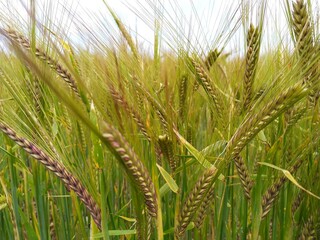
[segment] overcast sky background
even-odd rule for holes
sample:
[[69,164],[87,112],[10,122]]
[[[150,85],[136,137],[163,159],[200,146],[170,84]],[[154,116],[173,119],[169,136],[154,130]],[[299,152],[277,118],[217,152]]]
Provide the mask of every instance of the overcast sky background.
[[[185,47],[192,45],[191,49],[202,53],[207,51],[211,48],[225,46],[226,50],[237,54],[243,52],[245,30],[240,19],[241,14],[244,10],[241,6],[241,0],[164,0],[160,1],[152,0],[104,0],[111,7],[125,25],[131,34],[138,42],[139,48],[149,52],[153,52],[154,26],[154,18],[160,19],[161,27],[161,35],[163,39],[161,43],[162,49],[176,49],[179,43]],[[115,43],[114,39],[120,39],[119,32],[103,0],[36,0],[36,12],[38,21],[55,32],[60,33],[68,40],[86,48],[95,47],[99,45]],[[263,40],[263,48],[267,49],[278,46],[281,42],[286,45],[290,40],[290,33],[288,29],[285,13],[285,0],[267,0],[265,16]],[[0,18],[1,22],[8,22],[23,31],[27,31],[30,7],[30,0],[0,0]],[[247,23],[258,24],[260,16],[261,1],[250,1],[251,14],[248,15]],[[319,10],[319,0],[312,0],[312,7],[315,13]],[[229,32],[235,32],[231,37],[227,36]],[[315,18],[320,18],[315,14]]]

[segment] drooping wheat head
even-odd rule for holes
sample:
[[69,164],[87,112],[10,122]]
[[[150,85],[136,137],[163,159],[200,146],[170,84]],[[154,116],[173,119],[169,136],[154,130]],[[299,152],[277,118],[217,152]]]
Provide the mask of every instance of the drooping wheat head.
[[[52,69],[57,72],[57,73],[69,86],[75,94],[80,98],[80,94],[78,88],[74,79],[67,69],[66,69],[60,64],[56,61],[54,60],[43,51],[36,47],[35,51],[35,55],[42,61],[47,64]],[[31,51],[31,46],[29,40],[14,30],[10,29],[6,30],[2,30],[7,37],[13,41],[20,45],[27,50]]]
[[99,207],[93,198],[79,180],[72,175],[61,163],[53,159],[35,145],[27,140],[18,136],[14,131],[2,123],[0,123],[0,129],[4,133],[21,147],[29,154],[35,159],[45,166],[49,170],[51,171],[57,176],[61,179],[67,188],[73,190],[89,211],[94,221],[99,229],[101,229],[101,211]]
[[149,173],[147,169],[134,151],[126,140],[119,131],[109,124],[105,123],[103,131],[103,136],[108,143],[114,151],[114,153],[121,161],[124,166],[126,171],[129,176],[134,181],[135,185],[140,191],[144,197],[146,206],[150,215],[156,218],[158,208],[157,199],[155,189]]

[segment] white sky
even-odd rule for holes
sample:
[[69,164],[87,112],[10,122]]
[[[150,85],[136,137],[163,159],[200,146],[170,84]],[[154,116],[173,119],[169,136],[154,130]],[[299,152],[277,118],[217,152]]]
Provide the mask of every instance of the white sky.
[[[237,10],[240,5],[241,0],[164,0],[160,1],[152,0],[104,0],[112,8],[129,30],[133,37],[139,41],[139,47],[149,52],[153,52],[154,21],[155,17],[161,18],[161,32],[163,39],[161,46],[165,48],[171,47],[177,49],[178,42],[186,46],[190,40],[193,49],[202,53],[213,47],[221,47],[226,45],[224,32],[228,34],[236,24],[236,20],[240,18],[241,12]],[[119,39],[119,32],[106,7],[103,0],[35,0],[37,8],[37,17],[40,23],[45,25],[55,32],[61,33],[70,40],[85,47],[90,47],[90,44],[109,44],[112,38]],[[290,34],[286,25],[285,4],[286,0],[266,0],[267,4],[263,36],[264,48],[269,48],[277,45],[282,41],[290,41]],[[27,31],[29,18],[26,9],[30,9],[30,0],[0,0],[0,21],[12,24],[19,27],[21,31]],[[226,51],[241,52],[244,45],[244,33],[242,22],[238,22],[239,29],[229,41],[226,46]],[[250,6],[254,12],[248,15],[247,24],[252,21],[256,26],[259,18],[260,0],[252,0]],[[320,0],[312,0],[313,10],[319,9]]]

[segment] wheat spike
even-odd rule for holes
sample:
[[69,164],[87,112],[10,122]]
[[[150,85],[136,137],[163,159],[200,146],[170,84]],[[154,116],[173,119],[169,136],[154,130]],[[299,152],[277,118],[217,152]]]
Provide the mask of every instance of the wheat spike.
[[244,106],[243,104],[244,110],[249,108],[252,100],[252,89],[255,76],[257,67],[258,57],[259,59],[260,41],[260,33],[259,28],[256,28],[251,24],[248,32],[247,41],[246,65],[244,80]]
[[105,123],[103,136],[107,141],[114,151],[115,155],[120,159],[126,170],[128,174],[132,179],[135,183],[138,188],[143,194],[148,211],[151,216],[156,217],[157,215],[157,200],[154,185],[147,169],[143,164],[129,144],[119,131],[109,124]]
[[253,183],[251,179],[247,168],[241,156],[237,156],[234,158],[234,162],[237,169],[238,174],[240,178],[241,183],[245,191],[245,194],[248,200],[250,200],[251,196],[251,191]]
[[176,161],[175,156],[173,150],[173,144],[172,142],[167,135],[161,135],[160,137],[159,135],[158,142],[162,152],[168,161],[171,169],[173,171],[175,171],[176,167]]
[[[283,185],[288,181],[287,177],[283,176],[274,182],[274,183],[265,193],[262,198],[262,215],[261,217],[262,219],[266,217],[266,216],[270,211],[273,204],[277,198]],[[289,172],[292,174],[296,172],[301,165],[303,161],[303,157],[301,157],[291,168],[290,166]]]
[[118,17],[114,11],[108,6],[107,6],[109,11],[111,14],[119,29],[123,36],[127,42],[134,56],[137,60],[139,62],[141,62],[141,60],[137,49],[131,36],[122,22]]
[[309,99],[310,107],[315,107],[317,100],[317,94],[319,94],[319,90],[315,85],[314,87],[313,81],[319,77],[319,74],[315,63],[312,63],[312,57],[316,51],[313,38],[313,31],[311,25],[311,19],[307,10],[307,6],[303,0],[298,0],[295,2],[293,2],[293,10],[292,14],[293,20],[293,30],[295,36],[296,46],[297,49],[302,61],[302,69],[308,69],[305,75],[304,83],[310,88]]
[[289,108],[293,104],[303,97],[307,92],[308,90],[301,85],[301,83],[298,83],[293,86],[287,89],[261,109],[262,110],[257,113],[247,117],[240,126],[229,141],[227,147],[226,153],[227,155],[226,157],[228,160],[240,154],[240,153],[244,147],[259,131],[265,127],[274,119]]
[[202,202],[205,198],[209,192],[212,186],[213,185],[212,180],[216,171],[216,169],[212,167],[206,170],[203,175],[198,182],[197,182],[192,190],[188,196],[185,202],[181,211],[178,219],[178,223],[176,228],[175,233],[178,238],[184,234],[189,223],[191,222]]
[[185,104],[187,92],[187,89],[188,77],[185,75],[184,74],[181,78],[179,86],[179,115],[182,120],[182,122],[185,116],[185,109],[186,111]]
[[196,60],[192,60],[192,63],[195,69],[198,78],[197,78],[199,82],[203,87],[206,92],[207,92],[208,96],[212,99],[217,111],[219,117],[222,118],[222,115],[223,109],[221,101],[218,95],[218,91],[215,88],[212,83],[212,81],[208,74],[207,74],[205,70]]
[[127,113],[131,115],[132,118],[136,123],[138,127],[142,133],[147,139],[150,143],[151,139],[151,138],[148,133],[146,125],[144,124],[140,115],[133,107],[129,105],[129,103],[125,100],[124,96],[115,90],[113,86],[109,86],[109,89],[111,94],[115,101],[119,103],[127,112]]
[[[35,55],[41,60],[47,64],[51,69],[55,70],[58,74],[69,86],[78,97],[80,97],[80,94],[78,88],[74,79],[70,73],[56,61],[54,60],[44,52],[38,48],[36,48],[35,51]],[[24,48],[29,51],[31,50],[31,46],[29,40],[25,38],[25,37],[15,31],[11,29],[7,30],[3,30],[7,37],[12,40],[19,44]]]
[[292,215],[293,217],[295,213],[300,206],[303,200],[304,196],[302,191],[300,191],[297,196],[293,203],[292,204],[291,213],[292,211]]
[[209,71],[212,66],[216,61],[220,55],[222,53],[220,52],[215,48],[214,50],[210,50],[205,60],[204,59],[204,64],[206,67],[208,71]]
[[310,18],[308,14],[307,7],[303,0],[297,0],[297,1],[293,3],[293,13],[292,11],[293,21],[294,33],[296,42],[296,46],[301,56],[304,58],[311,54],[311,50],[313,47],[312,31],[310,23]]
[[59,162],[51,158],[45,153],[32,143],[25,139],[17,136],[15,132],[11,129],[2,123],[0,123],[0,129],[10,138],[14,141],[35,159],[44,165],[47,169],[51,171],[62,180],[67,188],[73,190],[89,211],[94,221],[99,229],[101,229],[101,211],[99,207],[92,197],[86,189],[77,178],[76,178]]
[[315,240],[317,235],[316,230],[314,224],[313,216],[311,215],[307,220],[303,227],[301,234],[299,238],[299,240]]
[[201,203],[198,211],[195,218],[194,223],[197,228],[200,229],[207,214],[206,213],[206,212],[210,205],[211,201],[213,201],[214,197],[214,185],[212,185],[205,197]]

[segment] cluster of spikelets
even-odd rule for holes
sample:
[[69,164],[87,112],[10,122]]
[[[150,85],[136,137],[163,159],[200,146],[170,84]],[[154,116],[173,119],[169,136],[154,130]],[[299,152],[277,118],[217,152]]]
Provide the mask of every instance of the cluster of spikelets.
[[[308,157],[313,149],[318,149],[320,119],[318,110],[319,86],[317,63],[318,57],[315,52],[317,47],[314,41],[311,18],[308,14],[307,5],[301,0],[293,2],[292,21],[295,44],[298,56],[297,68],[302,69],[301,79],[269,98],[264,99],[270,89],[262,90],[255,90],[255,84],[259,62],[262,28],[261,24],[256,27],[250,23],[247,34],[247,45],[241,95],[234,105],[238,108],[232,112],[228,107],[232,98],[228,98],[221,91],[219,84],[215,82],[212,71],[221,54],[217,49],[211,51],[202,61],[200,56],[188,56],[183,59],[186,68],[179,78],[178,97],[178,110],[172,112],[174,97],[169,95],[168,84],[164,87],[168,93],[166,97],[168,107],[161,102],[154,92],[150,91],[143,77],[142,58],[126,28],[111,9],[109,9],[132,53],[135,70],[118,78],[127,78],[127,86],[118,88],[112,80],[106,84],[107,100],[111,99],[117,110],[115,116],[109,116],[110,119],[120,119],[118,125],[108,120],[108,111],[100,111],[98,127],[91,123],[87,115],[76,110],[79,106],[88,111],[88,99],[94,99],[94,94],[87,90],[69,70],[38,47],[33,49],[28,39],[13,29],[2,29],[1,33],[11,42],[25,67],[40,79],[46,78],[45,83],[56,80],[51,76],[44,76],[39,69],[37,60],[43,63],[56,73],[72,91],[72,96],[77,96],[73,103],[69,104],[69,98],[61,99],[80,121],[96,135],[101,143],[104,143],[123,169],[131,183],[133,191],[144,198],[144,207],[140,208],[136,214],[138,219],[137,236],[142,239],[163,238],[161,203],[158,172],[154,169],[156,164],[140,157],[142,151],[151,151],[159,165],[170,167],[171,174],[165,175],[167,183],[180,183],[180,173],[185,166],[179,157],[188,154],[205,167],[199,171],[200,175],[193,179],[192,188],[184,195],[184,199],[177,198],[173,235],[177,239],[181,238],[192,224],[200,231],[208,213],[212,210],[215,197],[215,188],[219,181],[219,177],[230,174],[226,171],[233,163],[247,202],[260,200],[259,211],[252,212],[252,226],[256,226],[256,222],[266,219],[280,194],[283,187],[288,180],[288,176],[278,176],[264,192],[260,199],[252,191],[258,191],[260,183],[254,180],[254,175],[260,173],[252,166],[258,164],[259,159],[249,161],[243,151],[268,126],[286,115],[284,135],[289,136],[295,125],[307,114],[312,118],[313,134],[306,139],[303,148],[296,150],[294,155],[289,148],[286,153],[285,165],[290,176],[295,175],[302,166],[306,166]],[[73,190],[91,215],[98,229],[102,229],[101,207],[77,177],[64,166],[57,153],[56,158],[52,158],[31,141],[18,136],[0,117],[0,129],[31,156],[62,180],[68,191]],[[201,91],[200,86],[204,90],[211,116],[215,119],[213,128],[223,134],[232,128],[231,137],[229,131],[225,147],[219,154],[218,160],[210,161],[192,146],[196,134],[192,134],[190,126],[194,123],[190,119],[190,98]],[[147,144],[146,150],[136,151],[127,138],[130,134],[123,132],[126,128],[136,132],[135,127],[123,124],[123,113],[131,119]],[[307,219],[301,233],[302,240],[315,235],[315,222],[319,220],[311,215]],[[292,203],[291,211],[293,216],[301,204],[304,195],[300,192]],[[230,119],[229,110],[233,114],[231,118],[240,119],[237,126],[233,126],[225,120]],[[0,69],[2,79],[9,87],[10,81],[5,72]],[[258,238],[259,231],[253,229],[250,234],[254,239]],[[133,97],[126,96],[126,88],[134,91]],[[51,232],[54,239],[54,226],[50,225]],[[194,79],[193,88],[189,89],[190,82]],[[29,58],[31,52],[38,60]],[[53,85],[48,84],[53,91],[57,91]],[[288,139],[289,146],[295,146]],[[146,231],[141,230],[144,223]],[[308,96],[308,102],[302,101]],[[157,124],[157,128],[153,128],[152,124]],[[136,101],[138,108],[131,101]],[[158,119],[150,120],[151,116]],[[82,139],[84,147],[86,141]],[[156,234],[152,228],[156,227]],[[147,210],[148,216],[143,212]]]

